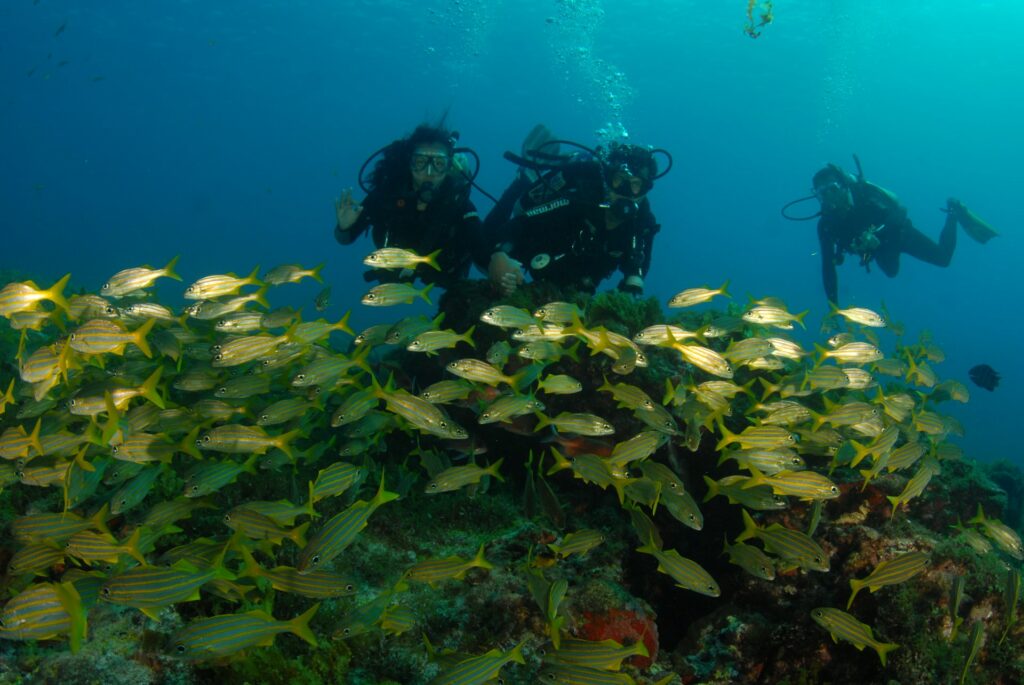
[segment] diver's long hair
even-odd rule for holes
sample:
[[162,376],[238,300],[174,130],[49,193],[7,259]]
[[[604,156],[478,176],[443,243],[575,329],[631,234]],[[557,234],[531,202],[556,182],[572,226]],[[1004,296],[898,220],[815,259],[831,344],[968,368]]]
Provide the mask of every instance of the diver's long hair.
[[407,190],[411,183],[410,160],[416,147],[425,144],[439,144],[444,146],[450,155],[453,154],[455,142],[452,132],[445,127],[444,117],[436,125],[420,124],[409,136],[394,141],[383,150],[381,159],[377,162],[367,181],[371,190],[378,190],[388,193],[401,193]]

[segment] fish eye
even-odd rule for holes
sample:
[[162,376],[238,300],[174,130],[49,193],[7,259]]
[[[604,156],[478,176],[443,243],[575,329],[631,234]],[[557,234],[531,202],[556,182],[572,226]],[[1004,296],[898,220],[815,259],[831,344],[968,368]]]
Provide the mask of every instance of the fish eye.
[[311,565],[319,565],[320,561],[320,555],[314,555],[311,559],[310,561]]
[[179,643],[175,645],[175,651],[179,654],[184,654],[186,650],[186,648],[184,644]]
[[438,484],[434,482],[432,482],[428,485],[428,489],[432,490],[436,490],[438,488]]
[[76,333],[71,333],[69,336],[69,340],[75,341],[74,340],[76,339],[77,335]]
[[111,591],[109,587],[102,587],[100,593],[101,591],[102,596],[106,597],[110,597]]
[[211,441],[211,437],[208,435],[204,435],[201,439],[202,443],[205,444],[209,444]]
[[191,492],[194,494],[198,494],[199,490],[199,488],[198,484],[191,486]]
[[109,282],[108,283],[104,283],[101,288],[101,290],[109,290],[111,286]]
[[838,494],[839,492],[838,487],[833,485],[832,487],[831,485],[830,492],[833,494]]
[[346,584],[345,589],[350,592],[355,590],[355,588],[353,584]]
[[223,518],[223,520],[225,523],[229,523],[231,520],[231,515],[229,514],[225,514]]
[[295,376],[294,381],[295,382],[302,382],[306,379],[306,375],[301,373]]
[[120,507],[125,507],[127,503],[127,500],[125,499],[121,499],[119,503]]
[[119,446],[117,445],[113,445],[112,447],[111,445],[112,454],[115,455],[119,452]]
[[260,419],[260,420],[264,421],[268,421],[270,418],[269,414],[261,414]]

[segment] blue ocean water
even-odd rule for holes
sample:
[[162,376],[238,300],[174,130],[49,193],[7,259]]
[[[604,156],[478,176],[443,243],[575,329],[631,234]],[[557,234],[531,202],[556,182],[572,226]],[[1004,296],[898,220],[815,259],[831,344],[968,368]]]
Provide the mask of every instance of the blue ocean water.
[[[820,279],[814,223],[782,220],[779,207],[809,192],[811,174],[829,160],[850,168],[857,152],[869,179],[897,193],[920,230],[937,237],[947,196],[957,196],[1002,232],[984,247],[961,236],[951,267],[940,269],[905,258],[896,280],[848,263],[839,272],[843,304],[888,308],[913,340],[926,329],[948,355],[938,374],[966,382],[969,367],[986,362],[1001,372],[1004,384],[993,394],[974,388],[967,407],[943,408],[961,419],[968,431],[961,443],[970,457],[1019,460],[1021,289],[1014,275],[1021,257],[1019,191],[1024,95],[1017,84],[1024,62],[1017,40],[1024,7],[1013,1],[780,0],[758,40],[744,36],[745,1],[445,0],[374,2],[174,2],[8,0],[0,5],[0,221],[3,227],[0,268],[20,270],[47,284],[70,270],[74,286],[94,290],[121,267],[163,264],[178,253],[184,279],[288,262],[321,263],[333,291],[331,317],[353,307],[357,327],[380,315],[358,306],[367,240],[344,249],[333,240],[333,202],[372,151],[442,114],[482,159],[479,185],[498,195],[515,171],[502,157],[536,122],[546,122],[558,135],[592,145],[610,135],[671,150],[676,166],[650,194],[662,227],[646,291],[663,301],[682,288],[730,281],[734,296],[781,296],[793,311],[808,309],[813,332],[827,310]],[[316,286],[295,295],[309,309]]]

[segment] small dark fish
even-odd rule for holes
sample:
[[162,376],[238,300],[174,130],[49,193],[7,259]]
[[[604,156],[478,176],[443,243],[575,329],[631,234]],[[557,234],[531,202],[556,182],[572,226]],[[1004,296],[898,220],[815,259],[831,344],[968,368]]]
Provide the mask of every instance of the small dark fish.
[[322,312],[326,310],[330,303],[331,287],[327,286],[317,295],[314,301],[314,306],[317,311]]
[[982,364],[973,367],[969,371],[969,376],[973,383],[980,387],[989,391],[993,391],[998,386],[1000,379],[1000,374],[987,364]]
[[71,60],[62,60],[57,64],[57,68],[60,68],[65,66],[69,64]]
[[54,34],[54,38],[59,36],[63,33],[66,28],[67,24],[66,20],[57,28]]

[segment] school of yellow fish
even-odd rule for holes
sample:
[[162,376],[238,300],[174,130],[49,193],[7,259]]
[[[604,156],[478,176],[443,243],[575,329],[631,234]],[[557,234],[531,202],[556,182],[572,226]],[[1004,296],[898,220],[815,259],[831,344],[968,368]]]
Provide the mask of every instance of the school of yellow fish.
[[[208,661],[267,644],[284,631],[317,645],[310,623],[321,601],[357,594],[344,572],[344,553],[381,507],[396,499],[379,453],[392,430],[418,432],[425,445],[467,440],[475,430],[452,419],[446,405],[472,408],[478,424],[528,424],[541,436],[555,435],[546,477],[568,470],[575,479],[613,491],[631,517],[644,553],[681,588],[716,597],[719,583],[695,561],[663,546],[652,514],[660,506],[685,527],[702,529],[701,507],[678,475],[656,455],[670,441],[693,450],[711,440],[731,475],[704,478],[709,493],[743,507],[744,530],[725,549],[731,561],[766,583],[786,569],[828,572],[829,556],[813,537],[825,501],[887,473],[907,474],[905,489],[890,498],[893,515],[922,493],[944,462],[962,456],[947,437],[963,434],[958,421],[940,412],[940,402],[969,400],[963,383],[940,380],[930,366],[944,357],[929,339],[885,355],[878,334],[886,317],[862,307],[833,311],[843,330],[809,350],[786,333],[803,322],[779,300],[768,297],[731,312],[692,308],[729,295],[725,287],[686,289],[669,300],[670,309],[687,308],[685,317],[624,334],[586,324],[586,311],[573,303],[551,302],[532,312],[499,304],[482,313],[479,325],[501,328],[508,336],[486,350],[475,350],[474,332],[441,329],[441,318],[409,317],[354,334],[347,319],[305,321],[292,309],[269,310],[268,289],[319,277],[319,270],[284,264],[264,274],[205,276],[183,290],[189,305],[177,312],[149,295],[159,279],[178,279],[175,259],[162,268],[136,267],[112,275],[97,294],[64,295],[68,276],[46,289],[31,282],[7,284],[0,292],[0,312],[21,335],[19,378],[1,380],[0,487],[56,488],[63,507],[15,515],[10,534],[20,545],[9,563],[11,595],[0,610],[0,639],[67,639],[75,651],[87,637],[88,609],[100,600],[137,609],[149,616],[208,592],[234,603],[257,598],[265,586],[310,599],[309,611],[282,621],[263,611],[245,611],[194,620],[172,638],[176,655]],[[590,671],[615,672],[636,647],[576,640],[565,635],[558,607],[568,588],[536,563],[530,571],[530,591],[547,614],[552,651],[543,659],[547,682],[586,682]],[[438,585],[493,566],[482,547],[474,556],[425,559],[403,571],[400,581],[354,611],[333,633],[338,639],[376,628],[394,635],[414,628],[418,620],[398,599],[411,581]],[[526,457],[500,454],[488,464],[455,463],[442,451],[423,449],[422,492],[466,496]],[[375,375],[369,352],[398,348],[446,358],[449,378],[418,390]],[[583,410],[547,415],[544,401],[586,390],[567,372],[586,352],[607,371],[604,384],[587,390],[609,394],[617,404],[616,416],[598,416]],[[218,493],[232,488],[236,502],[252,474],[296,464],[311,475],[303,498],[243,502],[223,511]],[[496,676],[503,665],[524,660],[520,645],[475,656],[430,652],[443,671],[437,682],[482,683]],[[883,663],[895,644],[877,641],[869,627],[838,608],[821,607],[810,616],[835,638],[875,649]],[[854,581],[847,610],[859,591],[908,581],[927,565],[927,553],[914,551],[881,563],[867,579]],[[1015,531],[980,511],[965,532],[1019,560],[1024,550]],[[761,524],[749,512],[786,509],[791,499],[815,503],[808,531]],[[669,356],[678,370],[661,395],[624,381],[656,355]],[[162,542],[185,519],[203,510],[218,510],[225,527],[175,547]],[[372,288],[361,300],[368,306],[391,306],[429,298],[430,289],[390,282]],[[603,544],[602,532],[583,529],[567,533],[546,552],[555,562]],[[382,268],[415,268],[431,259],[392,248],[366,259]],[[158,484],[174,477],[185,481],[179,497],[157,501]],[[334,333],[356,335],[350,352],[342,353],[329,341]],[[296,546],[295,567],[276,565],[284,544]],[[367,495],[342,508],[335,499],[365,486]],[[588,440],[611,447],[599,455],[585,449]],[[630,436],[619,433],[623,425],[642,427]]]

